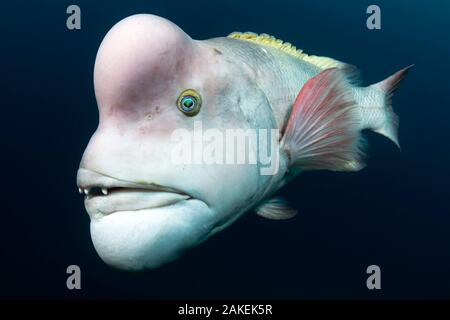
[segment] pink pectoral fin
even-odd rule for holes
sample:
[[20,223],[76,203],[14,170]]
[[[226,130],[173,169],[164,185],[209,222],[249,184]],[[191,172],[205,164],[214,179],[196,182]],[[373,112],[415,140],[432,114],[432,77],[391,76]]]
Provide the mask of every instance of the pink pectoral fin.
[[360,135],[360,116],[358,107],[353,99],[351,88],[341,70],[334,68],[324,71],[312,78],[303,86],[294,103],[282,140],[282,145],[290,160],[290,165],[305,170],[324,169],[338,171],[355,171],[361,169],[364,165],[362,159],[363,153],[361,149],[363,140]]

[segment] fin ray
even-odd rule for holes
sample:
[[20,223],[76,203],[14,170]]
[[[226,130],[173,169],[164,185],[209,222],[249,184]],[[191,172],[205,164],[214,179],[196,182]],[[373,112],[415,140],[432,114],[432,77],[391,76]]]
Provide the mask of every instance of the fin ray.
[[382,125],[371,129],[376,132],[386,137],[392,141],[400,148],[400,145],[398,139],[398,133],[399,119],[397,115],[394,111],[392,107],[392,97],[394,93],[397,89],[400,83],[407,74],[409,70],[414,66],[412,65],[407,67],[400,70],[394,74],[382,81],[370,86],[382,91],[384,94],[384,104],[382,107],[385,111],[385,116],[386,118]]
[[258,34],[251,32],[234,32],[230,34],[229,33],[228,37],[257,43],[271,47],[275,48],[300,59],[308,62],[318,67],[322,70],[330,68],[346,68],[347,64],[331,58],[306,54],[302,50],[297,48],[290,43],[276,38],[267,34]]
[[289,219],[295,216],[298,211],[287,204],[286,200],[280,197],[274,197],[262,203],[262,204],[255,208],[256,213],[261,216],[268,219],[277,220],[284,220]]
[[360,133],[360,114],[356,103],[353,98],[350,85],[346,79],[344,71],[333,68],[324,71],[309,80],[302,88],[293,106],[282,141],[282,144],[290,159],[290,164],[303,170],[310,170],[357,171],[364,167],[363,152],[364,141]]

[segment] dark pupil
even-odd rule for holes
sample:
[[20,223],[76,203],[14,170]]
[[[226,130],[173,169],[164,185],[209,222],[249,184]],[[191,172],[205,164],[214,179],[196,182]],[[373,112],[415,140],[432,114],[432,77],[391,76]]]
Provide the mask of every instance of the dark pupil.
[[194,102],[193,98],[188,97],[190,98],[185,98],[183,102],[183,105],[184,107],[189,109],[193,107],[194,103]]

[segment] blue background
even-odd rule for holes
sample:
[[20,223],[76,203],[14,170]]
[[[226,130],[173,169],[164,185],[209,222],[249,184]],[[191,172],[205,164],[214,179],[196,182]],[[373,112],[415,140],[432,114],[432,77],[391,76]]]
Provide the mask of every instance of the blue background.
[[[0,230],[0,298],[373,298],[450,298],[450,270],[449,149],[450,89],[448,83],[450,47],[450,4],[446,1],[376,1],[382,12],[382,30],[370,31],[366,28],[366,9],[373,1],[289,1],[285,0],[269,1],[194,1],[74,1],[82,10],[82,30],[70,32],[66,27],[66,8],[72,1],[8,1],[1,6],[1,82],[2,192]],[[290,42],[309,53],[328,56],[354,64],[360,68],[365,85],[379,81],[403,67],[415,63],[414,67],[394,97],[394,106],[401,119],[400,134],[401,152],[385,138],[369,133],[370,146],[368,167],[359,173],[310,172],[301,175],[281,192],[301,211],[294,220],[277,222],[262,219],[251,213],[174,263],[147,274],[128,274],[108,268],[97,255],[90,240],[89,221],[75,183],[78,163],[98,120],[92,80],[93,65],[99,44],[110,27],[121,19],[134,13],[152,13],[168,18],[196,39],[224,36],[233,31],[265,32]],[[78,264],[82,271],[82,291],[69,291],[66,287],[66,266]],[[382,290],[369,291],[366,287],[366,266],[378,264],[382,271]]]

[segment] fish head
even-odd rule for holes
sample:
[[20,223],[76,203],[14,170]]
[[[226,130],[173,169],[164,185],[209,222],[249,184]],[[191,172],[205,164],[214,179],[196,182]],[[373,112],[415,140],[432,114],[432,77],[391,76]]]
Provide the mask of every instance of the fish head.
[[237,67],[228,62],[217,48],[192,39],[176,25],[165,19],[153,15],[141,14],[126,18],[118,23],[107,33],[98,50],[94,70],[94,85],[99,114],[99,124],[83,155],[77,175],[77,184],[81,192],[86,193],[85,206],[91,220],[91,236],[95,247],[101,258],[109,265],[125,270],[143,270],[156,268],[175,259],[187,249],[197,245],[232,222],[254,202],[260,193],[260,176],[257,164],[231,165],[181,162],[174,161],[174,150],[180,146],[180,140],[174,139],[174,133],[193,137],[196,123],[202,125],[202,130],[215,129],[221,132],[228,128],[249,129],[249,116],[243,112],[242,104],[261,105],[266,99],[248,79],[236,77]]

